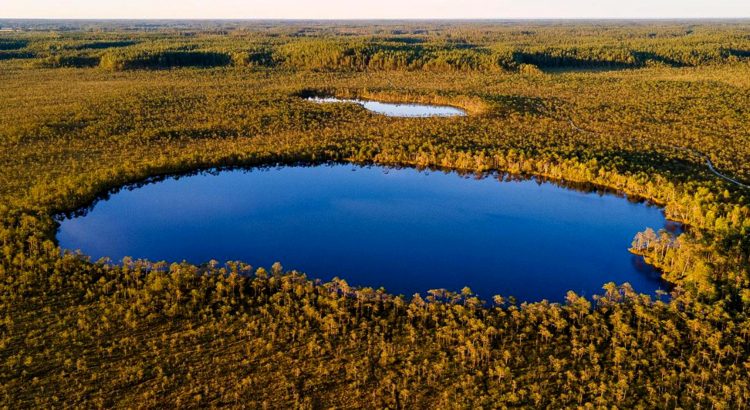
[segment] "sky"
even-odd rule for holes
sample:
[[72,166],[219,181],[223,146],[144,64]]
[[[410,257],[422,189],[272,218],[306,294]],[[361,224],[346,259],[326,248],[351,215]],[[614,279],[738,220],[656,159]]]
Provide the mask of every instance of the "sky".
[[750,18],[750,0],[374,0],[370,1],[356,0],[0,0],[0,18],[54,18],[167,19],[171,18],[180,19],[427,19],[444,18],[467,19],[577,18]]

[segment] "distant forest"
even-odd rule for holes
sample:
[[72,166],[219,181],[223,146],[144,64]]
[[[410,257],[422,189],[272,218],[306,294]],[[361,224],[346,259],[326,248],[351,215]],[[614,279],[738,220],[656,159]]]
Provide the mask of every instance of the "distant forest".
[[526,25],[515,23],[494,23],[435,24],[418,27],[389,23],[354,26],[317,23],[254,24],[245,22],[220,24],[174,23],[170,26],[150,26],[120,24],[70,23],[60,26],[53,22],[29,21],[0,21],[0,26],[13,26],[30,30],[59,33],[57,36],[15,37],[0,40],[0,58],[28,58],[41,67],[80,67],[99,66],[114,70],[183,67],[249,66],[325,70],[520,70],[578,68],[633,68],[651,66],[688,67],[735,62],[750,56],[745,23],[728,21],[717,25],[673,23],[609,23],[592,21],[587,23]]
[[[383,408],[747,408],[750,393],[750,22],[741,20],[692,21],[429,21],[316,22],[240,21],[72,21],[0,20],[0,67],[0,408],[92,407]],[[76,212],[120,187],[164,176],[229,166],[268,166],[329,161],[458,170],[468,176],[493,171],[610,189],[661,205],[667,217],[688,226],[679,234],[651,229],[635,232],[630,250],[658,267],[672,288],[658,297],[637,294],[628,284],[603,283],[600,296],[564,295],[566,303],[519,303],[509,294],[481,301],[471,289],[434,289],[417,295],[391,295],[388,290],[357,287],[342,277],[326,284],[281,265],[253,266],[254,261],[207,261],[196,266],[179,261],[93,260],[80,252],[60,249],[55,238],[58,214]],[[393,118],[374,114],[355,104],[312,104],[304,98],[313,95],[449,105],[465,109],[469,115],[455,118]]]

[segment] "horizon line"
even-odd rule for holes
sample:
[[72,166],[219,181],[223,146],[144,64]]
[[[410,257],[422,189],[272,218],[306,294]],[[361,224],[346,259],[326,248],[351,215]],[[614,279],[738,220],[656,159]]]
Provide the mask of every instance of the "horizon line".
[[510,17],[506,18],[500,17],[448,17],[444,18],[438,17],[423,18],[415,17],[406,17],[402,18],[396,17],[350,18],[292,18],[270,17],[234,18],[214,17],[210,18],[190,17],[65,17],[61,18],[47,17],[0,17],[0,20],[26,20],[49,21],[175,21],[304,21],[526,21],[533,20],[556,21],[564,20],[569,21],[603,20],[620,21],[659,20],[677,21],[684,20],[750,20],[750,15],[741,17],[728,17],[724,16],[712,17]]

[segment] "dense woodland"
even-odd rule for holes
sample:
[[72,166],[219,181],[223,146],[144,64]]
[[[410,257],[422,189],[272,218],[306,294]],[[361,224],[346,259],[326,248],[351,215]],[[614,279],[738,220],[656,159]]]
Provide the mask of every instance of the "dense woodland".
[[[594,22],[77,22],[0,21],[0,26],[20,29],[0,34],[0,401],[5,408],[92,407],[403,408],[747,408],[750,397],[750,188],[750,23],[746,21]],[[661,204],[669,218],[689,225],[680,236],[651,230],[635,233],[631,250],[660,268],[674,289],[667,295],[637,295],[628,284],[603,284],[601,295],[587,299],[570,292],[565,303],[517,303],[511,294],[481,301],[468,289],[438,289],[408,297],[348,284],[345,277],[326,284],[285,268],[251,266],[253,261],[208,261],[198,267],[177,261],[92,261],[81,253],[61,250],[55,240],[57,215],[82,209],[116,188],[165,175],[228,166],[253,166],[340,161],[459,170],[468,175],[494,171],[598,186]],[[392,118],[373,114],[354,104],[312,104],[302,97],[321,94],[400,102],[441,103],[465,108],[471,115],[453,118]]]

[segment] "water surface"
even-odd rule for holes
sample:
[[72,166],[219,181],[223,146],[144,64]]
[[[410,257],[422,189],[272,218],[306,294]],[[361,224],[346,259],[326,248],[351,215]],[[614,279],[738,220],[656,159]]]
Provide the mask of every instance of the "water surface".
[[605,282],[630,283],[638,292],[650,294],[665,286],[654,269],[627,251],[635,234],[650,226],[656,230],[665,226],[665,218],[659,209],[609,194],[585,193],[538,181],[502,182],[495,178],[476,179],[461,177],[457,173],[422,172],[412,169],[359,168],[349,164],[245,171],[228,171],[171,179],[130,190],[123,190],[96,204],[87,215],[63,221],[58,236],[62,248],[79,249],[94,258],[109,257],[116,261],[128,256],[158,261],[203,263],[212,260],[242,260],[255,266],[269,267],[278,260],[287,269],[295,269],[326,281],[338,276],[353,286],[385,287],[391,293],[409,295],[439,288],[457,291],[466,285],[487,301],[495,294],[517,297],[520,301],[563,300],[568,289],[587,296],[601,293]]
[[349,99],[325,98],[312,97],[307,100],[318,103],[355,103],[374,113],[395,117],[431,117],[435,116],[440,117],[465,116],[466,112],[456,107],[416,104],[397,104],[368,100]]

